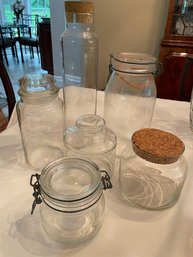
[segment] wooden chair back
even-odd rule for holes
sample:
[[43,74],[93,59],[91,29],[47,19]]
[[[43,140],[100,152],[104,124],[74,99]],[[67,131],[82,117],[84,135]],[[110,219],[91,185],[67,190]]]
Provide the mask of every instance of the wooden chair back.
[[22,24],[25,25],[26,25],[31,29],[26,31],[28,32],[29,33],[31,34],[28,36],[33,37],[37,37],[37,26],[39,19],[39,15],[35,15],[23,14],[21,20],[22,20]]
[[16,42],[13,37],[14,32],[13,32],[11,28],[6,27],[2,27],[0,24],[0,55],[1,59],[5,58],[6,64],[9,65],[8,59],[6,51],[6,48],[11,48],[13,57],[16,57],[18,62],[19,62],[18,57],[16,45]]
[[0,58],[0,76],[5,92],[7,98],[8,108],[8,118],[10,118],[16,102],[15,96],[11,81],[7,71],[4,64]]

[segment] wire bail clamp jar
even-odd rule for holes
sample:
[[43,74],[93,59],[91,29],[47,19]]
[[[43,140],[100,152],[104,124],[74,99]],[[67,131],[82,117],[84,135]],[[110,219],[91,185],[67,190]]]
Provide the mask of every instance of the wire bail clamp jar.
[[79,243],[88,239],[95,235],[102,225],[105,208],[105,201],[103,191],[104,190],[112,188],[112,186],[109,175],[105,172],[101,172],[96,164],[89,160],[76,158],[66,158],[64,157],[53,162],[46,166],[40,175],[36,173],[31,176],[30,184],[33,188],[34,201],[32,205],[32,215],[37,203],[40,204],[40,214],[42,226],[49,236],[55,240],[67,244],[74,244]]
[[109,77],[105,90],[104,105],[104,118],[108,127],[114,130],[118,139],[116,155],[120,157],[120,155],[124,148],[128,140],[130,140],[133,133],[140,128],[150,127],[154,110],[157,95],[154,75],[158,75],[161,71],[161,64],[156,59],[156,58],[150,55],[142,53],[128,53],[124,52],[122,53],[114,53],[110,54]]

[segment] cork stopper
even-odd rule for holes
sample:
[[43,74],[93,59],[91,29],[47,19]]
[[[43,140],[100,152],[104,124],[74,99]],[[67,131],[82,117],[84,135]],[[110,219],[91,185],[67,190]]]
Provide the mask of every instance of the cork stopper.
[[65,5],[66,18],[68,22],[89,23],[91,23],[93,22],[94,4],[93,2],[83,1],[67,1],[66,0]]
[[140,157],[150,162],[161,164],[170,164],[176,162],[183,153],[185,149],[185,146],[183,142],[176,136],[168,132],[157,129],[151,128],[146,128],[138,130],[134,133],[132,137],[132,141],[133,151]]
[[65,4],[65,8],[66,12],[77,13],[93,13],[94,11],[94,6],[93,2],[83,1],[66,1]]

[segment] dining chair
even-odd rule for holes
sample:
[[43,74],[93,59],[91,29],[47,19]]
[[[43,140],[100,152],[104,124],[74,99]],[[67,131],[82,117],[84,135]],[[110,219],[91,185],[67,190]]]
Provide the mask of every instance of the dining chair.
[[14,92],[10,78],[5,66],[2,60],[0,60],[0,76],[1,80],[5,93],[7,99],[8,109],[8,120],[9,120],[13,111],[16,101]]
[[4,27],[0,26],[0,57],[1,59],[5,58],[6,63],[9,67],[9,63],[8,61],[6,49],[9,48],[11,48],[12,54],[14,58],[15,56],[18,62],[19,62],[17,50],[16,44],[16,40],[14,39],[13,34],[14,32],[9,28]]
[[36,49],[36,51],[39,59],[39,42],[37,26],[38,25],[39,15],[31,15],[23,14],[22,17],[22,23],[23,27],[21,26],[17,40],[19,42],[21,58],[22,62],[24,63],[23,49],[22,46],[29,47],[30,55],[31,58],[34,58],[34,46]]

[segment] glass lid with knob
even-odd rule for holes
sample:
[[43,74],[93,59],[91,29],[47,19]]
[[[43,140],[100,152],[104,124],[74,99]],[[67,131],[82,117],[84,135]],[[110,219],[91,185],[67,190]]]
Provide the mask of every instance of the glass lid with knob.
[[101,117],[97,115],[87,114],[89,115],[83,115],[78,118],[76,122],[75,126],[69,128],[66,132],[64,136],[64,143],[66,148],[75,152],[88,153],[89,155],[102,154],[112,150],[115,149],[117,141],[116,136],[112,130],[106,127],[106,125],[105,120]]

